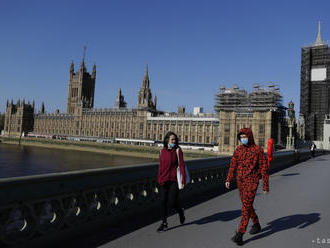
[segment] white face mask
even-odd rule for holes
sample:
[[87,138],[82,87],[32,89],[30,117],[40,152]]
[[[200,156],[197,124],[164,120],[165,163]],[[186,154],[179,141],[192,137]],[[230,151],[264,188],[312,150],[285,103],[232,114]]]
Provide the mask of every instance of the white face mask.
[[241,138],[240,141],[241,141],[243,145],[247,145],[248,143],[248,138]]

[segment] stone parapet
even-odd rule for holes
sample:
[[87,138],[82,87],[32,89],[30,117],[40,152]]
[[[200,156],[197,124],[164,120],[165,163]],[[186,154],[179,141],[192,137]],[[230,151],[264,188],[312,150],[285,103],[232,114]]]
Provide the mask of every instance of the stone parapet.
[[[0,247],[24,245],[42,240],[47,243],[53,240],[59,240],[65,234],[67,238],[72,233],[83,228],[93,230],[93,226],[105,221],[109,224],[127,216],[133,216],[139,213],[147,213],[158,208],[159,202],[159,190],[156,179],[158,167],[158,163],[152,163],[136,166],[128,166],[60,173],[3,179],[0,180]],[[202,194],[213,191],[221,193],[225,191],[223,186],[227,175],[231,156],[226,157],[202,159],[185,161],[190,171],[192,181],[185,188],[182,192],[182,197],[186,200],[193,199]],[[270,171],[274,172],[285,168],[310,157],[310,151],[297,151],[291,150],[276,153]],[[319,155],[325,151],[318,151]]]

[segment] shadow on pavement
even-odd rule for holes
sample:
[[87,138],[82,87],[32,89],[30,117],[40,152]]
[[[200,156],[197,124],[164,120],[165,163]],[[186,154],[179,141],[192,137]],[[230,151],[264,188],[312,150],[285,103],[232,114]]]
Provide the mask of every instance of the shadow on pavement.
[[196,224],[199,225],[207,224],[213,222],[219,221],[223,221],[224,222],[233,220],[241,216],[241,210],[230,210],[232,211],[227,211],[218,213],[202,218],[198,220],[181,225],[173,226],[175,227],[168,228],[168,231],[178,228],[183,226]]
[[282,176],[291,176],[300,175],[300,173],[289,173],[285,174],[280,175]]
[[309,214],[299,214],[283,217],[267,223],[267,226],[262,229],[260,234],[257,235],[249,239],[248,239],[243,243],[246,243],[263,238],[264,238],[278,232],[286,230],[293,228],[301,229],[313,224],[320,220],[320,214],[318,213],[313,213]]

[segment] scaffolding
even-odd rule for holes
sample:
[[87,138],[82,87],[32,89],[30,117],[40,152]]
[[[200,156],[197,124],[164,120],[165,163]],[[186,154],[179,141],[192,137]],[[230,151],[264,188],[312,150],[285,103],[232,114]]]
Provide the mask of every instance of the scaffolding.
[[215,104],[214,108],[216,112],[223,111],[240,111],[247,112],[255,110],[268,110],[274,108],[283,107],[282,102],[282,96],[279,90],[279,87],[273,83],[269,83],[268,87],[262,87],[258,84],[254,84],[252,92],[248,94],[246,90],[240,88],[236,85],[232,88],[227,88],[222,86],[217,94],[216,93],[215,100],[216,104]]

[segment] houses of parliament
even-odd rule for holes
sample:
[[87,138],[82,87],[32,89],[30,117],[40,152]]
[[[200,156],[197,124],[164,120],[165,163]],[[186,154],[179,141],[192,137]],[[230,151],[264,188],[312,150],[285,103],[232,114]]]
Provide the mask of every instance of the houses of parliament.
[[5,117],[4,136],[27,136],[65,138],[80,140],[88,140],[97,139],[134,144],[149,144],[161,143],[168,130],[177,133],[181,144],[185,145],[205,147],[213,147],[221,153],[229,153],[233,151],[238,143],[237,136],[238,130],[243,127],[251,127],[254,133],[256,143],[264,147],[266,146],[268,138],[273,137],[277,144],[284,144],[287,132],[287,125],[285,117],[286,108],[282,106],[278,88],[271,84],[266,88],[255,86],[254,90],[250,93],[235,86],[231,88],[222,87],[216,95],[215,113],[205,113],[198,111],[193,114],[186,113],[184,107],[179,107],[177,112],[165,112],[157,109],[157,98],[152,96],[147,65],[141,87],[137,96],[137,108],[128,108],[120,88],[113,108],[94,108],[94,95],[96,79],[96,67],[94,63],[91,73],[87,71],[83,57],[79,68],[76,72],[72,61],[69,72],[66,113],[60,113],[57,109],[56,113],[46,113],[43,102],[40,110],[36,111],[34,100],[32,103],[19,100],[15,103],[7,100]]

